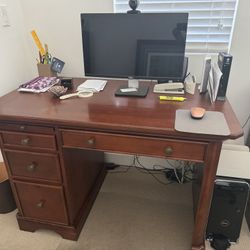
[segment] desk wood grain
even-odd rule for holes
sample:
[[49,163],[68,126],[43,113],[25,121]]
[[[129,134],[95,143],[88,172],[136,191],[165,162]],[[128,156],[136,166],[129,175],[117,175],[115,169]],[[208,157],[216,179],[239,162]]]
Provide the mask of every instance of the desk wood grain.
[[[222,142],[227,139],[236,139],[242,135],[243,131],[228,101],[218,101],[211,104],[208,95],[200,95],[197,90],[195,95],[185,94],[186,102],[159,101],[159,94],[152,93],[154,83],[148,82],[139,83],[149,85],[149,93],[146,98],[122,97],[115,97],[114,93],[120,86],[124,85],[124,81],[110,80],[103,91],[90,98],[73,98],[65,100],[60,100],[48,92],[40,94],[22,93],[16,90],[0,98],[0,142],[5,162],[9,172],[11,182],[14,182],[11,175],[7,152],[14,149],[5,144],[3,139],[11,132],[16,133],[23,129],[22,134],[29,132],[36,133],[44,138],[53,134],[56,139],[56,148],[54,155],[59,158],[62,181],[60,188],[61,211],[67,210],[61,218],[52,224],[46,221],[47,216],[36,218],[27,218],[22,208],[23,198],[17,191],[13,183],[12,186],[19,209],[18,220],[20,228],[24,230],[33,231],[39,228],[49,228],[61,234],[64,238],[73,239],[77,238],[101,185],[105,172],[102,167],[103,161],[103,151],[139,154],[194,161],[203,162],[205,166],[193,232],[192,249],[205,249],[204,238],[213,188]],[[189,109],[195,106],[199,106],[211,111],[218,111],[223,113],[230,129],[230,136],[209,135],[179,132],[174,130],[175,114],[177,109]],[[85,79],[73,79],[74,92],[77,86],[82,83]],[[36,186],[36,178],[31,186]],[[68,225],[59,225],[62,221]],[[25,148],[27,155],[30,149]],[[52,190],[58,190],[54,186]],[[16,147],[17,152],[21,149]],[[38,149],[31,149],[31,152]],[[28,212],[33,215],[32,211]]]

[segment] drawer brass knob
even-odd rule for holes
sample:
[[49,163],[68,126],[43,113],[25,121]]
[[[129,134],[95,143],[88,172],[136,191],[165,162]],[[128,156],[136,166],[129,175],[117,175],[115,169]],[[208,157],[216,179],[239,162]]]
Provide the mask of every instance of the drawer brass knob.
[[88,139],[87,143],[88,141],[88,145],[93,146],[95,145],[95,138],[91,138],[89,139]]
[[25,138],[21,140],[21,145],[27,146],[27,144],[28,146],[30,142],[30,138]]
[[43,207],[45,202],[44,201],[40,201],[40,202],[36,204],[37,208],[42,208]]
[[26,167],[26,168],[28,171],[33,172],[35,170],[36,166],[36,164],[34,163],[31,164]]
[[166,147],[165,149],[165,153],[166,155],[170,155],[174,152],[173,151],[172,147]]

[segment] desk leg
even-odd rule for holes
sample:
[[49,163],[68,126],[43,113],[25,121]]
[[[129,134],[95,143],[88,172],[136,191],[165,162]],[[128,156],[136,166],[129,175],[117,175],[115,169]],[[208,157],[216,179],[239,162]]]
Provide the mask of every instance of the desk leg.
[[216,176],[217,168],[218,163],[222,144],[220,141],[215,143],[210,143],[207,150],[204,164],[205,164],[203,177],[201,187],[199,198],[195,220],[193,235],[192,242],[192,250],[205,250],[205,235],[210,206],[211,201],[213,192],[214,185],[214,181]]

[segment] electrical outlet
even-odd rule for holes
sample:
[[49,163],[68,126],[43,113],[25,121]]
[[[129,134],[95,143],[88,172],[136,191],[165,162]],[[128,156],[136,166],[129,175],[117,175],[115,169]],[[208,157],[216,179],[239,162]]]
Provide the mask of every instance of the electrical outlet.
[[0,5],[0,15],[1,25],[4,27],[10,26],[10,23],[7,9],[7,5]]

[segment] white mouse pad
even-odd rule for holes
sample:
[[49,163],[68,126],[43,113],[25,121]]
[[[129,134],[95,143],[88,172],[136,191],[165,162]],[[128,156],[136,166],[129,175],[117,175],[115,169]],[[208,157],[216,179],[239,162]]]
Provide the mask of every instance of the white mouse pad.
[[190,110],[186,110],[178,109],[180,110],[176,110],[175,125],[175,130],[182,132],[183,132],[202,134],[221,135],[225,136],[230,135],[230,131],[228,125],[226,121],[223,113],[214,111],[207,111],[202,119],[193,119],[190,114]]

